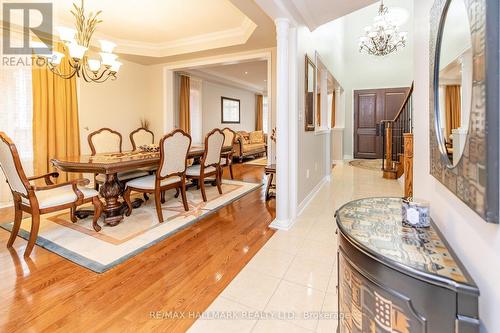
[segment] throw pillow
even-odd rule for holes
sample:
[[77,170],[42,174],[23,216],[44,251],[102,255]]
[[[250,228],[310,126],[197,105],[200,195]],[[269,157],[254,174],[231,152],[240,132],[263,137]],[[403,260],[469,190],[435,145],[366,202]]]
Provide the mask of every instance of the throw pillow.
[[264,138],[263,131],[255,131],[250,133],[250,142],[251,144],[255,144],[264,143]]

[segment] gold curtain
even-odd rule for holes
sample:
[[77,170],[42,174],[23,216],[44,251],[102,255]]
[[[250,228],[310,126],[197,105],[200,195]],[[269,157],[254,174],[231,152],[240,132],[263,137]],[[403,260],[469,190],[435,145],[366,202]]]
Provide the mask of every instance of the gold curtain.
[[180,106],[179,123],[179,127],[190,135],[190,77],[182,75],[180,77],[180,93],[179,100]]
[[[34,65],[32,69],[33,120],[33,131],[34,171],[35,175],[39,175],[54,171],[50,163],[50,158],[60,158],[80,155],[80,144],[78,110],[76,82],[76,77],[69,79],[64,79],[54,74],[44,66],[39,67]],[[59,67],[62,72],[70,72],[70,67],[66,59],[68,55],[61,43],[54,46],[56,51],[63,52],[66,56]],[[60,173],[59,182],[80,177],[80,174],[70,174]]]
[[331,122],[331,128],[334,128],[335,126],[336,107],[336,91],[334,90],[332,95],[332,99]]
[[460,127],[461,123],[461,85],[447,85],[445,95],[446,129],[446,141],[449,141],[450,135],[452,134],[452,130]]
[[256,112],[256,130],[258,131],[263,130],[263,95],[257,95]]

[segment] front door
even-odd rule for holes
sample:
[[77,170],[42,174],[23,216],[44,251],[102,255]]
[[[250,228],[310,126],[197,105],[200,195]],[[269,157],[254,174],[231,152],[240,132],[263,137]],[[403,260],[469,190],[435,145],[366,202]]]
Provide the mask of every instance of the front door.
[[383,120],[393,120],[403,103],[409,88],[389,88],[387,89],[381,89],[359,90],[354,91],[354,158],[361,159],[382,159],[382,137],[376,135],[376,126]]

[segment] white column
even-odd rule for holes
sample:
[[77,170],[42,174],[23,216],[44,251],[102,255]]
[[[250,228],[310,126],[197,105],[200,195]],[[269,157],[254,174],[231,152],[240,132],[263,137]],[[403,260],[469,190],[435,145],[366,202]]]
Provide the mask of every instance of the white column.
[[270,226],[279,229],[288,229],[290,224],[290,212],[289,173],[289,124],[289,90],[290,86],[289,75],[289,39],[290,23],[288,19],[284,18],[279,18],[275,20],[277,40],[277,91],[276,95],[277,106],[276,123],[277,127],[276,158],[276,184],[277,188],[276,203],[276,218]]

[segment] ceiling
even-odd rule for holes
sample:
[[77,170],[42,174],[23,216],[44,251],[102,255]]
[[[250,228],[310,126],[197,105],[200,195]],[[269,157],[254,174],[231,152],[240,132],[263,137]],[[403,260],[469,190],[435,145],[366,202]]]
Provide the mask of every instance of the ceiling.
[[[98,39],[104,39],[112,41],[118,45],[115,51],[122,58],[144,64],[165,63],[180,58],[207,56],[229,52],[238,52],[261,48],[268,48],[276,45],[274,23],[252,0],[140,0],[85,0],[85,13],[102,11],[99,17],[104,21],[98,25],[91,44],[98,47]],[[74,27],[74,19],[70,12],[74,2],[80,5],[80,0],[52,0],[54,13],[54,27],[61,26]],[[25,2],[40,2],[43,0],[25,0]],[[7,2],[16,0],[2,0]]]
[[267,61],[263,60],[258,61],[253,61],[238,63],[199,68],[187,71],[189,73],[193,75],[207,80],[230,85],[249,90],[260,93],[267,91]]

